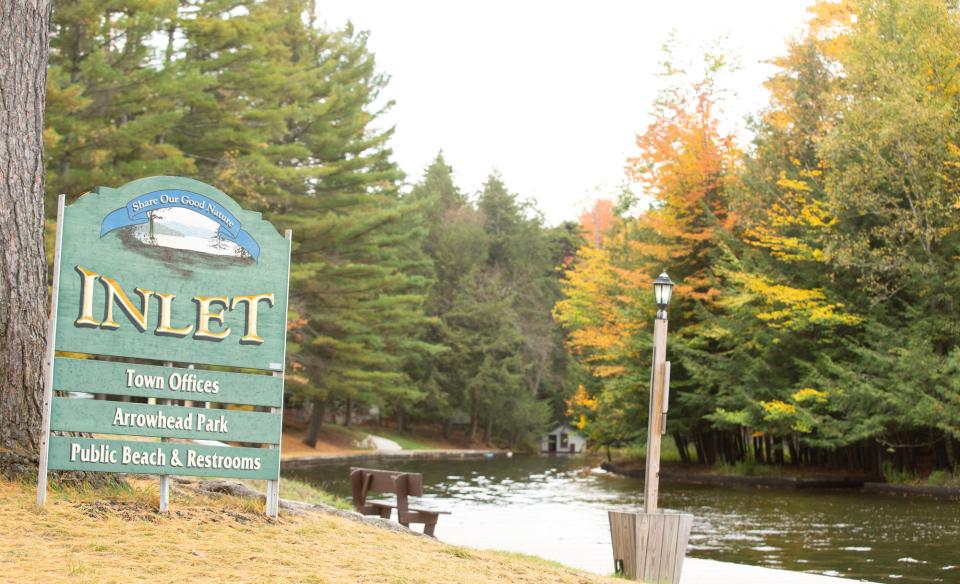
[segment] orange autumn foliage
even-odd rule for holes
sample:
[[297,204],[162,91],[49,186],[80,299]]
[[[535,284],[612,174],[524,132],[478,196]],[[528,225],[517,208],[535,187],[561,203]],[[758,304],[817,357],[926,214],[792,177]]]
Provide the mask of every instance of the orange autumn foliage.
[[594,204],[591,210],[581,213],[580,218],[580,225],[585,237],[590,244],[597,248],[602,248],[605,240],[609,235],[613,227],[615,218],[613,210],[613,202],[608,199],[599,199]]
[[668,268],[678,281],[677,295],[700,301],[712,301],[718,292],[711,284],[708,255],[716,248],[721,232],[732,230],[739,216],[730,209],[727,195],[738,155],[732,135],[720,131],[714,112],[713,81],[709,76],[687,88],[676,88],[667,92],[658,104],[655,118],[644,133],[636,137],[640,154],[628,160],[627,174],[642,186],[644,192],[655,200],[655,204],[638,218],[639,227],[651,235],[629,242],[639,261],[637,266],[647,279]]
[[555,306],[554,317],[568,329],[567,346],[596,379],[608,379],[630,374],[637,375],[646,362],[645,341],[637,338],[649,336],[649,323],[654,314],[651,283],[658,273],[666,268],[677,283],[675,295],[684,299],[687,307],[680,312],[690,312],[690,301],[713,302],[718,292],[712,285],[712,253],[717,247],[723,234],[737,223],[737,215],[729,210],[727,194],[737,153],[732,136],[721,133],[713,113],[712,82],[709,78],[690,88],[669,90],[656,108],[654,121],[637,139],[639,155],[629,160],[628,175],[642,186],[644,192],[656,202],[636,218],[614,216],[612,202],[599,200],[591,212],[581,215],[581,224],[588,240],[579,250],[576,261],[566,270],[563,286],[564,298]]

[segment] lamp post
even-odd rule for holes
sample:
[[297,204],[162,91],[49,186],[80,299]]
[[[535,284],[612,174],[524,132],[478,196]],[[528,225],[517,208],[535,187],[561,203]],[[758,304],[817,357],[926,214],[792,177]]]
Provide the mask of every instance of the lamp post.
[[666,348],[668,323],[666,310],[671,298],[674,284],[664,271],[653,283],[657,311],[654,323],[653,354],[649,401],[647,447],[645,466],[644,499],[644,513],[609,511],[615,573],[644,582],[660,584],[675,584],[679,582],[693,518],[691,514],[659,512],[657,505],[659,480],[661,440],[666,428],[666,416],[668,407],[670,364],[666,359]]
[[645,491],[644,504],[646,513],[655,513],[657,509],[661,444],[661,438],[666,428],[666,415],[668,407],[667,395],[669,382],[669,364],[666,360],[666,349],[668,325],[666,308],[671,298],[674,283],[664,271],[653,283],[657,312],[654,324],[653,353],[649,404],[647,445],[645,471]]

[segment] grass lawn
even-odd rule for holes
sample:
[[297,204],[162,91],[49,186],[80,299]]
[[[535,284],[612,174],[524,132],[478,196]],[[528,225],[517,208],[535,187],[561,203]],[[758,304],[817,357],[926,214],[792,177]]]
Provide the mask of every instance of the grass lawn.
[[[319,489],[303,481],[282,477],[281,498],[305,502],[313,504],[325,504],[343,510],[352,510],[353,506],[350,500]],[[244,484],[262,493],[266,491],[266,481],[250,480],[242,480]]]
[[[345,519],[321,514],[290,515],[282,511],[278,521],[263,517],[263,501],[226,496],[212,497],[178,490],[172,493],[169,514],[157,514],[158,493],[155,481],[137,480],[128,487],[113,487],[96,490],[60,489],[49,494],[46,510],[35,508],[35,485],[0,480],[0,580],[12,582],[74,583],[147,582],[257,582],[484,583],[488,582],[563,583],[614,582],[533,558],[451,546],[431,539],[396,533]],[[293,486],[284,481],[284,494],[307,494],[308,485]]]

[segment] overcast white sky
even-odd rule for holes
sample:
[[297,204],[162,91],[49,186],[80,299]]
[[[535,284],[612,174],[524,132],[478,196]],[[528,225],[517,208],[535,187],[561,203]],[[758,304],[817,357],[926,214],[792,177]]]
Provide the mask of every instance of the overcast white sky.
[[380,69],[392,77],[385,96],[397,102],[386,123],[396,125],[395,158],[413,183],[441,148],[462,190],[474,195],[492,169],[499,169],[509,189],[535,201],[551,224],[573,218],[596,197],[613,197],[623,182],[625,159],[635,153],[634,138],[644,127],[661,80],[657,75],[661,58],[660,47],[672,31],[692,55],[704,43],[725,35],[725,46],[738,55],[742,69],[727,83],[737,94],[725,104],[727,121],[741,125],[745,116],[763,107],[767,95],[760,85],[773,69],[765,61],[783,52],[786,39],[801,32],[810,0],[730,0],[549,2],[526,0],[443,1],[331,0],[319,3],[320,18],[335,27],[351,20],[359,29],[368,30]]

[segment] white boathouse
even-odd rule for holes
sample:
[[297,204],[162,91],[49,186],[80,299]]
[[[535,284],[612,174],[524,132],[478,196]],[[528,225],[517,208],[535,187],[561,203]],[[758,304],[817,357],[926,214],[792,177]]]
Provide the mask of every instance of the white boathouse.
[[541,453],[550,454],[579,454],[584,452],[586,447],[586,438],[577,430],[564,421],[541,438]]

